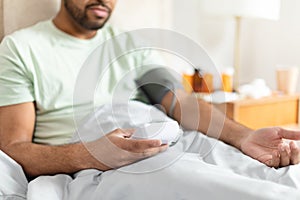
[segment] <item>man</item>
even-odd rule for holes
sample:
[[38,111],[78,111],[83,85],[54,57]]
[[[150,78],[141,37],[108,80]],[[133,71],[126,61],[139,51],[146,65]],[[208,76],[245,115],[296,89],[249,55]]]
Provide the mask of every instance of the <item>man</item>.
[[[83,62],[99,42],[114,36],[110,28],[105,26],[114,8],[116,0],[63,0],[59,12],[52,22],[45,22],[28,29],[16,33],[6,38],[3,42],[0,51],[0,91],[1,95],[0,106],[0,148],[21,165],[28,176],[33,177],[41,175],[63,173],[73,173],[85,169],[96,169],[104,171],[133,163],[141,159],[155,155],[167,149],[167,145],[162,145],[160,140],[130,140],[131,131],[118,129],[95,141],[86,144],[80,143],[66,144],[74,129],[72,110],[72,92],[74,88],[77,75]],[[284,145],[283,138],[294,140],[300,140],[300,132],[284,130],[280,128],[267,128],[254,131],[227,119],[223,122],[224,115],[210,105],[187,94],[180,89],[176,91],[177,99],[172,116],[187,129],[196,129],[206,134],[222,127],[219,139],[239,149],[246,154],[271,167],[281,167],[300,163],[299,149],[294,142]],[[109,166],[93,157],[84,145],[100,150],[105,146],[107,139],[120,149],[130,153],[120,155],[114,160],[114,164]],[[161,105],[169,112],[172,106],[173,92],[168,92],[162,99]],[[198,115],[202,117],[195,123],[190,119]],[[213,130],[209,131],[209,126],[212,122]],[[196,101],[198,110],[192,105]],[[214,138],[218,135],[208,134]],[[55,61],[64,61],[64,63],[59,63]],[[212,112],[214,120],[211,120]]]

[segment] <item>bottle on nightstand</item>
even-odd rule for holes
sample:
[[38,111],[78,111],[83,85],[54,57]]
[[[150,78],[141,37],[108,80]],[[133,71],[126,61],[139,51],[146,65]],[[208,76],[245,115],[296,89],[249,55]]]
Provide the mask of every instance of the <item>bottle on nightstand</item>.
[[193,88],[194,92],[199,93],[209,93],[213,92],[213,78],[212,74],[207,73],[203,73],[200,69],[195,69],[193,79]]

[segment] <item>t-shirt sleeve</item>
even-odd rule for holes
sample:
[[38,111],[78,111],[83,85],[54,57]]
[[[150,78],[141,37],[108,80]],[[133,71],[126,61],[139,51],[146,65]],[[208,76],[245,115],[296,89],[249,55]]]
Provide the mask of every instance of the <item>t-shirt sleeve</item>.
[[18,45],[12,37],[8,36],[2,42],[0,46],[0,96],[1,94],[0,101],[0,106],[10,105],[34,101],[33,86],[32,80],[30,80],[30,76],[21,54]]

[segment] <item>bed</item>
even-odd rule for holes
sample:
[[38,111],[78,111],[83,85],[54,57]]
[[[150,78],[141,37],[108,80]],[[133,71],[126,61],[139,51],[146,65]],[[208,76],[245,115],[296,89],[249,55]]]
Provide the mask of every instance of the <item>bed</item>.
[[[236,149],[224,143],[193,131],[185,131],[177,143],[165,152],[158,155],[118,169],[104,172],[92,169],[81,171],[73,175],[59,174],[52,176],[40,176],[28,183],[21,167],[12,159],[0,151],[0,195],[2,199],[27,199],[31,200],[46,199],[105,199],[119,199],[203,199],[300,199],[300,165],[296,165],[278,169],[270,168],[243,154]],[[98,108],[95,113],[84,120],[85,126],[78,127],[82,134],[75,134],[74,141],[90,141],[101,137],[95,127],[100,127],[105,133],[118,127],[125,128],[129,126],[136,126],[154,121],[163,121],[172,120],[154,107],[138,102],[133,101],[125,104],[104,105]]]

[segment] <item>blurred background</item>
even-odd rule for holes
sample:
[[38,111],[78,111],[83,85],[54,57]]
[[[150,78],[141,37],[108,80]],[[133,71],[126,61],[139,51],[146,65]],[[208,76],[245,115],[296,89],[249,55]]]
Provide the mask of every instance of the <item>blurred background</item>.
[[[111,22],[124,30],[132,30],[142,28],[160,28],[172,30],[181,33],[193,40],[204,48],[220,70],[234,66],[234,48],[236,32],[236,19],[232,16],[219,16],[209,14],[203,11],[203,0],[189,0],[185,1],[179,0],[119,0],[113,17]],[[273,20],[254,18],[242,18],[240,24],[240,70],[239,74],[240,84],[247,83],[255,79],[260,78],[264,79],[269,87],[274,90],[276,89],[276,68],[283,67],[300,66],[300,58],[299,54],[300,42],[300,28],[299,24],[300,18],[300,0],[283,0],[280,6],[280,16],[278,20]],[[174,67],[183,70],[184,68],[184,63],[174,62]],[[300,91],[299,83],[296,91]]]

